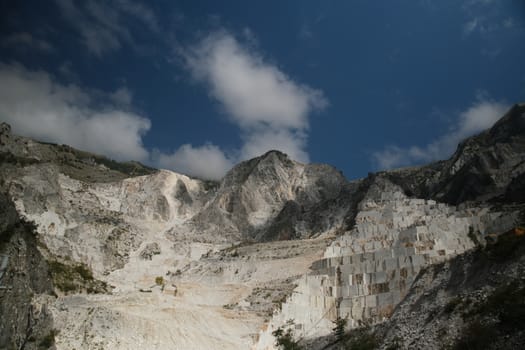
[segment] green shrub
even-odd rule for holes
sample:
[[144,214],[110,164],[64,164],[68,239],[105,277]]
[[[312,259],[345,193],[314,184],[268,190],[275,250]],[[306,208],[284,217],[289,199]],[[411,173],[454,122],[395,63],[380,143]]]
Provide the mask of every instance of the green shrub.
[[293,328],[294,324],[293,320],[288,320],[285,327],[280,327],[276,330],[271,333],[277,339],[275,344],[279,349],[288,350],[300,350],[303,348],[298,344],[300,343],[293,338],[295,338]]
[[336,320],[334,322],[334,327],[332,330],[334,335],[336,339],[336,341],[344,341],[345,337],[345,329],[349,320],[345,317],[346,318],[341,318],[339,315]]
[[74,271],[78,273],[84,280],[94,280],[92,272],[84,265],[82,264],[74,267]]
[[63,263],[59,261],[48,261],[49,271],[53,281],[54,286],[59,290],[65,293],[74,292],[80,292],[85,289],[87,293],[103,293],[108,291],[108,287],[106,283],[95,279],[90,269],[84,264],[79,264],[71,263],[71,265]]

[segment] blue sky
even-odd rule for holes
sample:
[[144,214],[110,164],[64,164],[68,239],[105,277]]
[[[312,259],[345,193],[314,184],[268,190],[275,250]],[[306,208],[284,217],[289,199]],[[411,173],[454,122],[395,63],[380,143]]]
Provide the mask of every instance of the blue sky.
[[59,0],[53,1],[7,1],[0,4],[0,120],[10,122],[15,132],[51,142],[64,143],[122,160],[135,159],[147,164],[205,178],[219,179],[232,165],[271,149],[280,149],[298,161],[328,163],[340,169],[350,179],[366,176],[369,171],[424,163],[449,157],[461,139],[487,128],[513,104],[525,100],[525,7],[523,0],[318,1],[142,1]]

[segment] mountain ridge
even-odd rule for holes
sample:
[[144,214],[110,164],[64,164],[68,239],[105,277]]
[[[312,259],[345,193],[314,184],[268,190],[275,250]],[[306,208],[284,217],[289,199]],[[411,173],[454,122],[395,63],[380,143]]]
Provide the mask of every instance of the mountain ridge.
[[[52,145],[13,135],[6,124],[0,125],[1,203],[17,212],[10,211],[0,220],[1,236],[7,242],[2,251],[10,257],[5,273],[16,277],[16,240],[8,240],[15,232],[29,250],[42,252],[37,264],[21,266],[27,276],[36,273],[54,275],[54,281],[65,281],[51,269],[63,263],[62,275],[72,270],[77,291],[60,290],[66,285],[54,283],[53,292],[36,290],[34,298],[10,298],[21,308],[45,309],[45,322],[36,337],[43,341],[54,325],[63,331],[52,335],[58,349],[90,349],[95,343],[87,338],[78,340],[79,331],[94,336],[102,347],[127,349],[139,346],[128,338],[133,334],[146,350],[170,347],[207,348],[216,342],[226,349],[250,348],[269,349],[275,347],[272,331],[284,326],[287,319],[295,318],[297,333],[320,349],[336,318],[348,315],[350,328],[366,322],[381,324],[385,318],[396,317],[397,307],[411,298],[412,288],[428,268],[466,254],[484,244],[489,234],[502,234],[521,224],[525,186],[525,104],[513,106],[493,127],[462,142],[450,158],[424,166],[371,173],[366,178],[350,181],[331,165],[298,163],[276,150],[234,166],[217,184],[165,170],[152,169],[136,163],[122,164],[63,145]],[[24,318],[5,318],[1,327],[20,326],[0,340],[0,346],[19,346],[32,335],[20,325],[33,322],[30,314]],[[95,295],[82,291],[82,276],[106,283],[113,291]],[[32,234],[12,230],[15,220],[33,221]],[[76,318],[85,321],[82,326],[73,326]],[[166,325],[154,330],[160,317]],[[38,344],[25,342],[28,349],[38,348]],[[178,332],[179,343],[173,341],[172,331]],[[188,337],[179,332],[188,327]],[[201,328],[206,322],[208,333]]]

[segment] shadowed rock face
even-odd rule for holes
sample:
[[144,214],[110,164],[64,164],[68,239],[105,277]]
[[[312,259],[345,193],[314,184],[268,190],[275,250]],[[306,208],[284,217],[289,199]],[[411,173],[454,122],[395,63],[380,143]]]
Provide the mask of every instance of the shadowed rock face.
[[157,170],[143,165],[137,162],[117,162],[100,155],[95,154],[75,149],[67,145],[59,145],[50,143],[40,142],[24,137],[22,137],[12,134],[10,125],[4,123],[0,123],[0,161],[4,166],[9,165],[16,165],[20,166],[50,164],[54,165],[64,174],[76,179],[87,182],[109,182],[118,181],[133,176],[137,176],[150,174],[154,174]]
[[52,298],[53,288],[47,264],[37,247],[35,227],[29,223],[19,219],[14,206],[8,197],[0,192],[0,264],[2,268],[0,282],[0,313],[1,317],[0,326],[0,349],[37,349],[43,344],[47,344],[46,349],[54,343],[53,330],[53,319],[47,308],[46,303],[38,300],[39,295],[43,301],[47,297]]
[[525,340],[523,329],[525,310],[525,280],[521,277],[525,267],[525,238],[518,236],[508,235],[496,243],[481,247],[445,262],[431,266],[421,272],[405,299],[399,304],[392,318],[377,328],[382,350],[392,343],[398,343],[400,348],[413,348],[436,349],[450,348],[457,349],[520,349]]
[[391,180],[401,186],[407,194],[415,197],[432,199],[451,204],[457,204],[467,201],[489,201],[502,202],[513,200],[512,194],[506,192],[508,185],[514,181],[514,187],[520,188],[518,177],[525,172],[525,104],[517,104],[510,109],[492,128],[480,134],[467,139],[459,145],[457,150],[449,160],[438,162],[423,167],[393,171],[385,173]]

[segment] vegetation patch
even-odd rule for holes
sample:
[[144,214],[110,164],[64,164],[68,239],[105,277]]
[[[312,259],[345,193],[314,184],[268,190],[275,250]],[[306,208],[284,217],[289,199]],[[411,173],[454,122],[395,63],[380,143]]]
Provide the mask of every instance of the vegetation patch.
[[84,264],[68,264],[58,261],[48,261],[49,269],[55,287],[59,290],[66,294],[71,293],[86,292],[92,294],[105,293],[109,292],[109,286],[104,282],[94,278],[91,270]]
[[379,342],[376,336],[373,332],[368,326],[364,326],[353,330],[346,334],[346,338],[344,344],[344,349],[353,350],[373,350],[379,348]]
[[284,327],[280,327],[271,333],[276,339],[275,345],[280,349],[285,350],[302,350],[303,348],[299,345],[299,341],[295,339],[294,330],[294,320],[288,320]]

